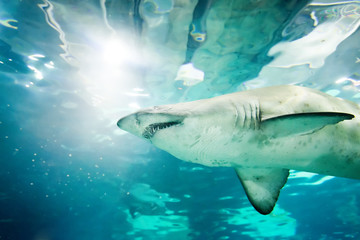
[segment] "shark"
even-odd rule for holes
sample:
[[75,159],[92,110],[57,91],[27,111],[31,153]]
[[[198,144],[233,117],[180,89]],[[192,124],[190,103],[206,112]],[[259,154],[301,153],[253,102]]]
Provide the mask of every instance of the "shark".
[[271,213],[279,197],[280,191],[287,181],[289,170],[294,170],[355,179],[360,179],[360,107],[356,103],[335,97],[314,89],[292,85],[280,85],[249,90],[188,102],[159,106],[143,109],[122,118],[116,123],[118,127],[134,135],[144,139],[159,148],[182,160],[212,167],[229,167],[234,168],[250,202],[258,212],[265,215]]

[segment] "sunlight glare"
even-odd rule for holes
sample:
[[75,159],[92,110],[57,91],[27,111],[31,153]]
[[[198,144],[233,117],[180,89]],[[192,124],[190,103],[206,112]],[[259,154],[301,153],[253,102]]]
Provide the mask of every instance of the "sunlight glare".
[[123,41],[119,38],[114,37],[107,41],[106,41],[103,47],[103,51],[102,58],[105,63],[108,64],[112,66],[122,66],[132,64],[138,64],[140,59],[136,51],[133,46],[132,46],[127,42]]
[[35,74],[35,78],[38,80],[43,80],[44,77],[43,76],[42,72],[40,71],[36,68],[34,66],[28,65],[28,68],[32,70]]
[[111,124],[115,118],[117,120],[119,111],[127,112],[139,109],[140,98],[148,98],[149,96],[142,88],[140,71],[145,67],[144,59],[141,55],[140,47],[136,47],[134,38],[130,35],[123,33],[117,35],[107,36],[98,35],[93,37],[91,42],[93,43],[92,48],[86,49],[78,59],[80,63],[80,69],[77,76],[82,79],[83,86],[86,90],[83,95],[87,102],[101,112],[102,119],[108,119]]

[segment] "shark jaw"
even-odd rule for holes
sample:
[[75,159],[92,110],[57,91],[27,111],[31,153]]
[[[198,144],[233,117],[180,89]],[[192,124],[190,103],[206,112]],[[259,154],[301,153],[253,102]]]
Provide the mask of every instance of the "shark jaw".
[[142,135],[145,139],[150,139],[159,131],[163,129],[170,128],[170,127],[182,124],[182,121],[169,121],[171,122],[167,122],[155,123],[151,124],[146,127],[143,132]]

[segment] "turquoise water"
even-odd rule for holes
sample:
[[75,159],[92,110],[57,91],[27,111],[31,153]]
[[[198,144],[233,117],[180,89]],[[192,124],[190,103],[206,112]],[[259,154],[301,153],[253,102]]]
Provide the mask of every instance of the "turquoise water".
[[252,88],[282,84],[295,84],[318,89],[333,95],[360,103],[359,85],[360,75],[360,3],[356,1],[229,1],[113,0],[74,1],[0,0],[0,151],[1,155],[0,186],[0,239],[54,240],[59,239],[322,239],[360,239],[360,181],[293,171],[281,194],[275,210],[268,216],[261,215],[252,208],[233,170],[228,168],[210,168],[181,161],[143,141],[118,129],[116,123],[120,117],[144,107],[194,100]]

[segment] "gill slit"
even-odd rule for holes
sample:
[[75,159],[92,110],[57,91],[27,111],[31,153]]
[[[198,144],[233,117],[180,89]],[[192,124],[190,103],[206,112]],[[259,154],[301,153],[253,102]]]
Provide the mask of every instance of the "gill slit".
[[259,102],[255,100],[256,101],[251,101],[241,105],[240,109],[238,105],[236,105],[232,100],[231,103],[235,110],[235,114],[234,127],[235,128],[238,126],[244,128],[251,129],[255,129],[253,130],[259,129],[260,126],[261,116],[260,106]]
[[235,110],[235,118],[234,125],[234,129],[236,129],[237,123],[238,125],[239,117],[239,113],[238,109],[236,105],[232,100],[231,103],[233,106]]

